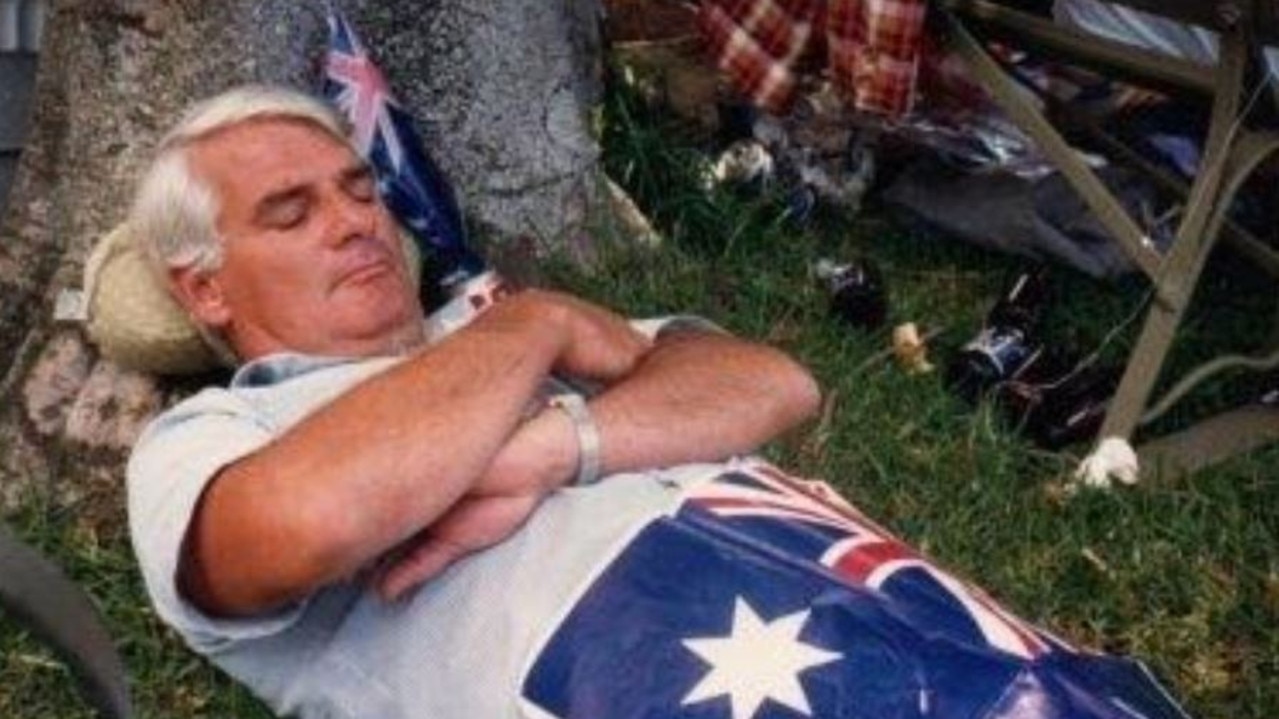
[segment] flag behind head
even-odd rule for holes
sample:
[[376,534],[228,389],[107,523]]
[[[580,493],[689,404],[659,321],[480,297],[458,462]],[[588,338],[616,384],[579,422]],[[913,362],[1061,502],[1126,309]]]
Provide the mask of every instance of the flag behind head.
[[462,216],[449,183],[424,150],[411,116],[395,100],[383,75],[368,55],[355,32],[336,8],[330,6],[328,15],[329,41],[324,70],[323,93],[351,121],[353,142],[361,154],[371,165],[378,179],[379,193],[390,211],[412,235],[425,261],[429,262],[442,287],[451,288],[485,271],[485,261],[469,248]]

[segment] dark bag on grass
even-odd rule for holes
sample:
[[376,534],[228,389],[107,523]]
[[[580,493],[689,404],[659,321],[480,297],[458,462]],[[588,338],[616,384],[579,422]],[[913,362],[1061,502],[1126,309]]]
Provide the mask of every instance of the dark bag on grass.
[[[886,189],[883,196],[886,203],[905,212],[934,229],[984,247],[1041,260],[1056,260],[1097,278],[1112,278],[1132,271],[1136,268],[1062,176],[1055,172],[1034,181],[1003,172],[975,173],[962,170],[933,157],[917,160],[902,171]],[[1097,173],[1133,217],[1138,219],[1160,250],[1170,243],[1169,223],[1161,214],[1154,188],[1133,173],[1117,168],[1104,168]]]

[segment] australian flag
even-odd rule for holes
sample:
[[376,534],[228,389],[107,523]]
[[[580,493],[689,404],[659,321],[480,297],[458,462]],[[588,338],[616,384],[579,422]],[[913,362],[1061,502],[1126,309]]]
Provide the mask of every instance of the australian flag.
[[798,717],[880,719],[1185,719],[1185,715],[1139,663],[1083,652],[1017,619],[984,594],[941,571],[838,498],[759,463],[745,463],[687,494],[678,510],[645,526],[589,585],[535,653],[523,680],[522,706],[527,716],[543,719],[599,718],[793,719]]
[[443,288],[451,289],[485,272],[485,261],[468,246],[463,218],[449,183],[424,150],[412,118],[395,99],[382,73],[369,56],[356,34],[339,11],[330,6],[328,16],[329,44],[324,67],[323,92],[351,121],[354,144],[376,173],[380,195],[390,211],[412,235],[423,257]]

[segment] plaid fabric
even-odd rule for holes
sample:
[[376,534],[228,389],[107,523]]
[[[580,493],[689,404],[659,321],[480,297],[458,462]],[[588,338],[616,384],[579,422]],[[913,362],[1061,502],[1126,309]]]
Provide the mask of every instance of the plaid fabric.
[[814,26],[825,9],[825,0],[709,0],[703,3],[699,18],[699,27],[721,70],[726,73],[735,87],[760,107],[775,112],[783,110],[793,98],[797,82],[794,67],[814,36]]
[[809,54],[826,57],[833,82],[857,110],[897,116],[911,109],[918,70],[927,0],[704,0],[699,17],[699,27],[718,65],[739,91],[765,110],[782,112],[794,98],[799,61]]
[[897,116],[908,112],[911,106],[918,69],[926,8],[925,0],[834,0],[829,4],[827,22],[827,41],[832,78],[836,85],[849,95],[854,107],[860,110]]

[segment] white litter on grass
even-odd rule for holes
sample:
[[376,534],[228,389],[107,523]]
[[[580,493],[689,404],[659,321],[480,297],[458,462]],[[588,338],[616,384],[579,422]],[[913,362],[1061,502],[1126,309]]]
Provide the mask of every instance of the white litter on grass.
[[1074,476],[1078,483],[1088,487],[1107,488],[1112,487],[1112,480],[1116,479],[1125,484],[1134,484],[1138,481],[1139,465],[1137,454],[1127,441],[1118,437],[1108,437],[1101,441],[1093,452],[1082,461]]
[[754,140],[743,140],[732,144],[720,155],[712,168],[712,176],[717,183],[744,183],[759,182],[767,185],[775,176],[775,163],[772,155],[762,143]]

